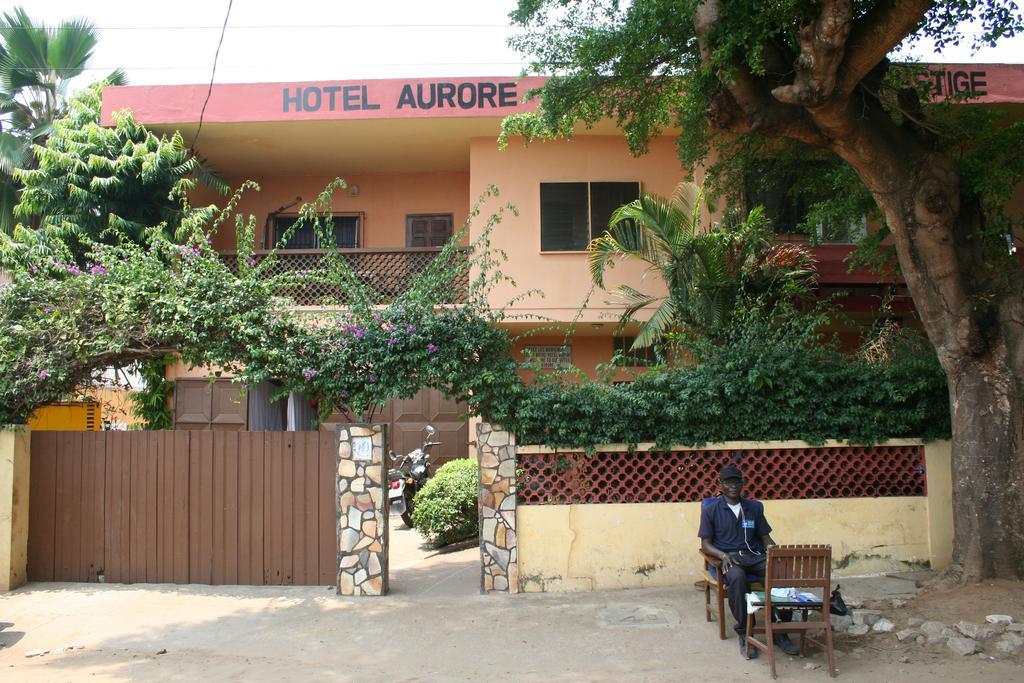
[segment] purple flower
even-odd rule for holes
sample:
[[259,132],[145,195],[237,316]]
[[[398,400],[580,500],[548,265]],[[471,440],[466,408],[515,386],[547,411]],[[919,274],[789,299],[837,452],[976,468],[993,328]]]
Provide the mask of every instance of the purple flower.
[[369,383],[376,383],[377,379],[377,378],[374,374],[370,374],[368,380]]
[[317,376],[318,372],[314,369],[308,369],[303,372],[304,378],[308,381]]
[[416,329],[415,327],[411,325],[407,325],[406,328],[406,333],[411,334],[415,333]]
[[49,374],[46,370],[40,370],[38,373],[38,378],[40,379],[44,379],[50,376],[50,372]]
[[346,398],[349,396],[349,392],[345,390],[342,390],[340,393],[341,398]]
[[373,316],[374,320],[379,322],[380,320],[381,322],[382,317],[380,313],[374,313]]
[[52,312],[53,309],[51,307],[47,306],[42,308],[42,310],[44,314],[48,314]]
[[108,275],[109,271],[100,265],[93,265],[90,270],[90,273],[95,276],[100,275]]
[[356,338],[360,338],[364,337],[365,333],[362,329],[356,328],[354,331],[354,335]]
[[388,345],[391,346],[397,344],[397,339],[394,338],[390,338],[388,341]]
[[434,343],[428,343],[427,348],[428,352],[433,353],[435,353],[439,348],[438,346],[433,344]]

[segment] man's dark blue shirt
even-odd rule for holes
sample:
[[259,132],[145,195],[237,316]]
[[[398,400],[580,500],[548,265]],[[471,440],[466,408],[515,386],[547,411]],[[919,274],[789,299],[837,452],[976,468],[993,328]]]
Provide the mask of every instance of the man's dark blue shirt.
[[766,552],[761,537],[770,534],[772,529],[765,518],[763,505],[760,501],[741,498],[740,503],[742,513],[740,517],[734,514],[723,496],[703,501],[698,536],[709,541],[718,549],[730,553],[748,549],[760,553]]

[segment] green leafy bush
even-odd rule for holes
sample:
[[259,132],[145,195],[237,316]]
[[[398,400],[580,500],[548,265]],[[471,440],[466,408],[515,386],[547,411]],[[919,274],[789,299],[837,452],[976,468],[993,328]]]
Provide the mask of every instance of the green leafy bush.
[[484,415],[516,434],[518,443],[583,448],[600,444],[654,442],[660,448],[682,444],[695,446],[730,440],[804,440],[815,444],[831,438],[859,443],[874,443],[889,438],[948,438],[951,430],[946,378],[930,345],[921,338],[906,334],[883,359],[838,352],[817,333],[825,319],[825,311],[807,313],[753,309],[740,312],[721,343],[702,341],[690,348],[696,364],[647,372],[631,383],[616,386],[596,381],[537,383],[490,394]]
[[478,531],[477,495],[478,491],[478,463],[470,459],[456,459],[443,465],[415,496],[413,515],[414,527],[429,537],[436,546],[447,545],[476,535]]

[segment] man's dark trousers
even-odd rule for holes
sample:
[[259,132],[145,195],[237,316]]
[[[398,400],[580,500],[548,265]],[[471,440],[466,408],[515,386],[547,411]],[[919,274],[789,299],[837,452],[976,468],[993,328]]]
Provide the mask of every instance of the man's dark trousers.
[[766,559],[764,555],[758,555],[730,553],[733,564],[725,576],[730,609],[737,622],[734,629],[741,636],[745,636],[747,611],[745,596],[750,590],[748,575],[756,576],[758,581],[764,582],[766,567]]

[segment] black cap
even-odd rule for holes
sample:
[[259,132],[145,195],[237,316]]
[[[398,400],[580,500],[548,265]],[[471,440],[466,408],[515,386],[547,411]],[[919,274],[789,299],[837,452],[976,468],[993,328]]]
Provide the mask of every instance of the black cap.
[[719,476],[720,480],[737,479],[743,480],[743,476],[740,470],[735,465],[727,465],[720,471]]

